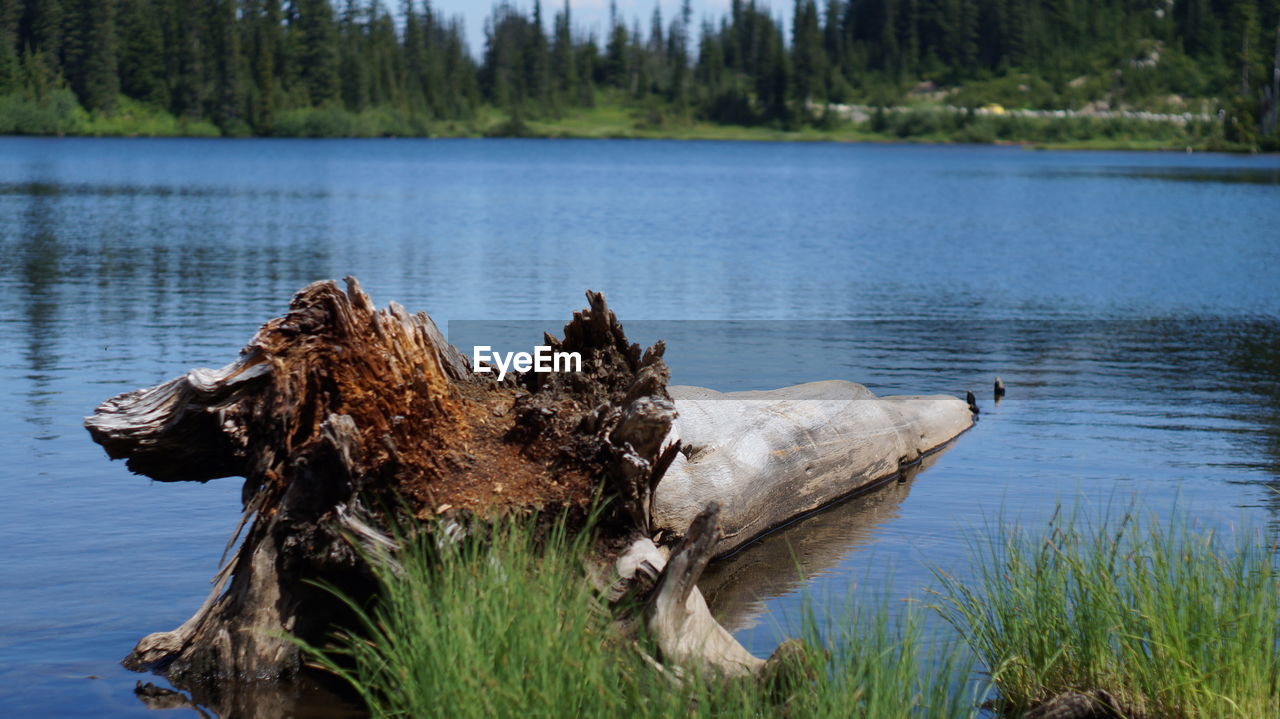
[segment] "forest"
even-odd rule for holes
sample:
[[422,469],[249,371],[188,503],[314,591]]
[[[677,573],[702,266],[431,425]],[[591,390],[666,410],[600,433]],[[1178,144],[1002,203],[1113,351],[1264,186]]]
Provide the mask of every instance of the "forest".
[[[1057,110],[1137,109],[1214,116],[1222,140],[1256,148],[1277,148],[1276,98],[1280,76],[1280,0],[781,0],[735,0],[721,17],[695,17],[687,0],[674,16],[625,17],[615,5],[604,37],[576,26],[568,1],[559,6],[496,4],[485,20],[483,48],[469,48],[460,19],[447,17],[425,0],[408,0],[396,6],[374,0],[0,0],[0,134],[166,134],[239,136],[522,135],[541,122],[613,108],[649,128],[679,128],[683,123],[792,130],[830,127],[842,121],[828,110],[833,102],[868,106],[967,109],[939,125],[939,133],[962,127],[974,108]],[[889,123],[880,115],[867,123],[869,131],[885,131]]]

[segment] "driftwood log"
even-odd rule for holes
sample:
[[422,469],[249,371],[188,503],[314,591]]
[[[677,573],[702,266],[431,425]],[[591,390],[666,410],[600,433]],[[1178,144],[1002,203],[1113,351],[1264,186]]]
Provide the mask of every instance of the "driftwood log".
[[730,552],[764,533],[816,509],[902,473],[970,427],[974,417],[964,401],[951,396],[895,396],[879,398],[857,383],[825,380],[776,390],[723,393],[698,387],[673,386],[668,389],[679,412],[668,441],[679,441],[682,450],[657,488],[653,510],[655,527],[678,533],[711,501],[722,506],[720,522],[725,536],[714,546],[717,554]]
[[160,481],[199,481],[242,476],[244,513],[234,534],[245,538],[217,576],[208,599],[185,624],[141,639],[124,663],[133,669],[160,671],[176,684],[277,679],[300,668],[300,654],[287,635],[318,642],[341,616],[341,606],[312,583],[317,579],[356,592],[373,590],[357,544],[386,545],[389,522],[402,514],[459,525],[529,511],[583,518],[594,495],[606,496],[611,513],[601,521],[601,557],[612,557],[614,592],[645,591],[645,618],[666,664],[700,663],[728,676],[766,672],[768,665],[748,652],[712,618],[695,584],[710,559],[800,515],[893,475],[966,429],[973,420],[963,401],[949,397],[879,399],[852,383],[820,383],[774,392],[724,395],[694,388],[670,388],[661,342],[645,351],[629,342],[601,294],[587,292],[590,308],[575,314],[560,340],[547,335],[546,345],[582,355],[582,372],[520,375],[500,383],[490,374],[475,374],[427,316],[395,305],[379,311],[351,277],[345,292],[332,282],[313,283],[294,296],[287,314],[265,324],[231,364],[218,370],[197,369],[160,385],[113,397],[86,419],[86,428],[111,457],[127,459],[129,469]]

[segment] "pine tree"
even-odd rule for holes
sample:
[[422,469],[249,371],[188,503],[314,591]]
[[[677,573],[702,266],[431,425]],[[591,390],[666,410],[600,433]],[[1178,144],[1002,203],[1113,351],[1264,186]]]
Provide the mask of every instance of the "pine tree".
[[685,110],[689,99],[689,30],[692,18],[692,8],[689,0],[683,0],[679,17],[673,24],[668,36],[671,71],[670,88],[667,97],[681,110]]
[[793,35],[792,50],[795,75],[795,98],[802,103],[814,99],[826,99],[825,79],[827,60],[822,34],[819,24],[817,7],[814,0],[796,0],[793,21]]
[[355,0],[346,0],[339,23],[340,50],[339,55],[339,74],[342,100],[347,110],[358,111],[368,106],[369,96],[366,68],[361,56],[366,52],[364,45],[364,29],[361,23],[362,9]]
[[454,116],[454,110],[450,108],[460,102],[448,96],[449,84],[446,67],[450,61],[447,56],[452,40],[448,37],[449,27],[431,7],[429,0],[425,0],[422,15],[426,42],[424,92],[432,117],[439,118]]
[[14,92],[19,88],[20,69],[18,38],[20,15],[20,0],[0,0],[0,96]]
[[78,0],[65,7],[61,66],[75,93],[88,109],[109,110],[114,108],[119,88],[117,37],[115,22],[116,2],[100,2],[93,0]]
[[369,72],[369,103],[374,106],[392,105],[403,110],[408,106],[407,93],[404,86],[406,72],[402,49],[397,38],[394,19],[390,12],[385,12],[374,2],[367,7],[366,33],[368,37],[366,63],[371,66]]
[[297,54],[301,81],[305,87],[311,104],[317,106],[323,106],[338,99],[340,90],[337,62],[336,41],[337,37],[332,6],[328,0],[300,0],[296,4],[298,43]]
[[555,23],[554,43],[552,52],[554,73],[560,102],[573,102],[578,83],[577,60],[573,43],[569,2],[565,0],[562,10],[556,14]]
[[576,64],[580,71],[577,98],[577,104],[584,107],[595,106],[595,90],[597,79],[601,75],[600,70],[601,65],[599,49],[595,40],[594,36],[588,35],[587,39],[578,48],[576,52],[577,59]]
[[427,58],[427,45],[426,34],[422,19],[418,14],[413,0],[405,0],[402,7],[402,14],[404,24],[403,45],[405,72],[404,86],[406,90],[408,105],[411,110],[421,112],[426,108],[425,85]]
[[59,71],[62,45],[64,13],[61,0],[27,0],[20,26],[20,47],[32,51],[32,58],[24,60],[24,64],[30,66],[32,62],[42,62],[50,74],[55,74]]
[[525,74],[525,84],[527,95],[539,108],[545,108],[549,105],[550,75],[550,54],[541,11],[541,0],[534,0],[533,16],[526,29],[524,66]]
[[248,53],[252,78],[251,123],[258,133],[270,135],[274,129],[276,105],[278,56],[281,52],[281,26],[283,15],[279,0],[252,0],[245,7],[244,22],[251,24],[249,29],[250,47]]
[[214,57],[213,65],[215,78],[214,83],[215,100],[212,115],[214,121],[226,131],[239,134],[249,129],[246,119],[246,93],[245,89],[247,66],[242,50],[237,22],[237,0],[218,0],[209,7],[211,16],[209,21]]
[[170,99],[165,73],[164,61],[166,54],[159,12],[154,0],[121,0],[119,14],[120,40],[120,87],[122,94],[164,108],[168,107]]
[[610,24],[609,37],[606,48],[606,57],[604,63],[604,76],[607,83],[612,86],[619,88],[626,88],[629,83],[629,64],[627,60],[629,41],[626,27],[618,15],[616,0],[610,0]]
[[459,21],[451,21],[444,32],[445,41],[442,53],[443,63],[443,73],[447,83],[447,90],[444,94],[446,101],[444,111],[449,117],[460,118],[470,117],[480,102],[480,93],[476,67],[466,46],[463,27]]
[[172,74],[174,78],[172,106],[177,114],[193,119],[206,116],[205,103],[212,93],[206,73],[207,69],[206,48],[208,44],[208,29],[205,25],[206,15],[203,11],[204,5],[200,0],[173,0],[174,14],[174,57]]

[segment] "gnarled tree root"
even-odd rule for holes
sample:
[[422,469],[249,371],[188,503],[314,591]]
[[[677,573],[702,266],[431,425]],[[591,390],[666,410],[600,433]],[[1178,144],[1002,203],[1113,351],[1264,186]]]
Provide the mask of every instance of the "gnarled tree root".
[[[351,277],[344,292],[333,282],[313,283],[294,296],[287,314],[264,324],[234,362],[219,370],[196,370],[157,386],[113,397],[86,419],[86,427],[112,458],[127,458],[130,470],[161,481],[200,481],[243,476],[243,542],[218,575],[204,605],[181,627],[144,637],[124,663],[132,668],[160,671],[176,684],[269,680],[295,673],[302,663],[291,635],[314,644],[344,618],[342,604],[314,584],[322,581],[357,596],[375,589],[360,549],[390,549],[389,527],[406,519],[448,519],[454,526],[514,514],[567,515],[582,522],[593,499],[603,498],[610,513],[601,519],[599,557],[615,564],[621,590],[646,599],[643,619],[660,649],[659,661],[674,674],[692,665],[726,677],[771,676],[785,670],[795,646],[785,646],[767,662],[750,655],[711,615],[696,584],[710,558],[775,525],[892,475],[971,425],[971,414],[956,398],[876,398],[859,385],[840,383],[737,396],[686,390],[673,402],[661,342],[646,350],[630,342],[601,294],[587,292],[589,305],[564,327],[564,339],[545,338],[554,351],[581,353],[582,373],[523,374],[500,383],[473,371],[424,313],[411,315],[396,304],[379,311]],[[737,440],[753,431],[763,439],[751,447]],[[673,547],[669,556],[654,542],[657,537]]]

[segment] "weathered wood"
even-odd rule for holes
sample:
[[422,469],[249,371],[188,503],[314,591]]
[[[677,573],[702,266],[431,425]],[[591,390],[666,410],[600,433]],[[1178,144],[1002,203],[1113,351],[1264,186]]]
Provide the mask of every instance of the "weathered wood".
[[714,547],[717,555],[727,552],[788,521],[889,477],[955,438],[972,425],[973,416],[964,402],[951,396],[896,396],[879,398],[860,384],[828,380],[769,391],[723,393],[697,387],[671,386],[678,417],[667,441],[680,442],[681,450],[657,487],[653,507],[653,527],[678,535],[710,502],[719,502],[724,538]]
[[697,665],[728,676],[740,676],[759,672],[765,663],[751,654],[713,618],[696,584],[710,559],[719,537],[718,518],[721,509],[713,501],[687,528],[681,541],[672,552],[651,594],[646,612],[648,629],[661,650],[663,660],[678,666]]
[[574,315],[556,349],[582,352],[587,372],[570,376],[529,375],[502,385],[475,373],[425,314],[410,315],[397,305],[378,312],[353,278],[344,292],[331,282],[314,283],[295,295],[287,314],[264,325],[235,362],[220,370],[195,370],[164,384],[111,398],[86,420],[86,427],[112,458],[127,458],[129,469],[162,481],[202,481],[229,476],[243,476],[245,516],[252,517],[245,538],[201,609],[179,628],[143,637],[125,664],[164,671],[174,682],[208,679],[271,679],[297,670],[300,656],[287,634],[319,642],[342,607],[308,580],[324,580],[358,593],[372,589],[369,575],[345,534],[376,544],[385,528],[388,507],[404,505],[414,516],[490,517],[513,512],[568,509],[582,514],[601,483],[620,500],[608,526],[620,535],[648,531],[648,508],[653,488],[670,458],[660,446],[676,414],[665,389],[668,374],[660,345],[644,353],[627,339],[601,294],[588,293],[590,308]]
[[1122,719],[1141,719],[1142,714],[1121,709],[1112,695],[1104,690],[1097,690],[1086,693],[1076,692],[1064,692],[1030,710],[1024,715],[1024,719]]

